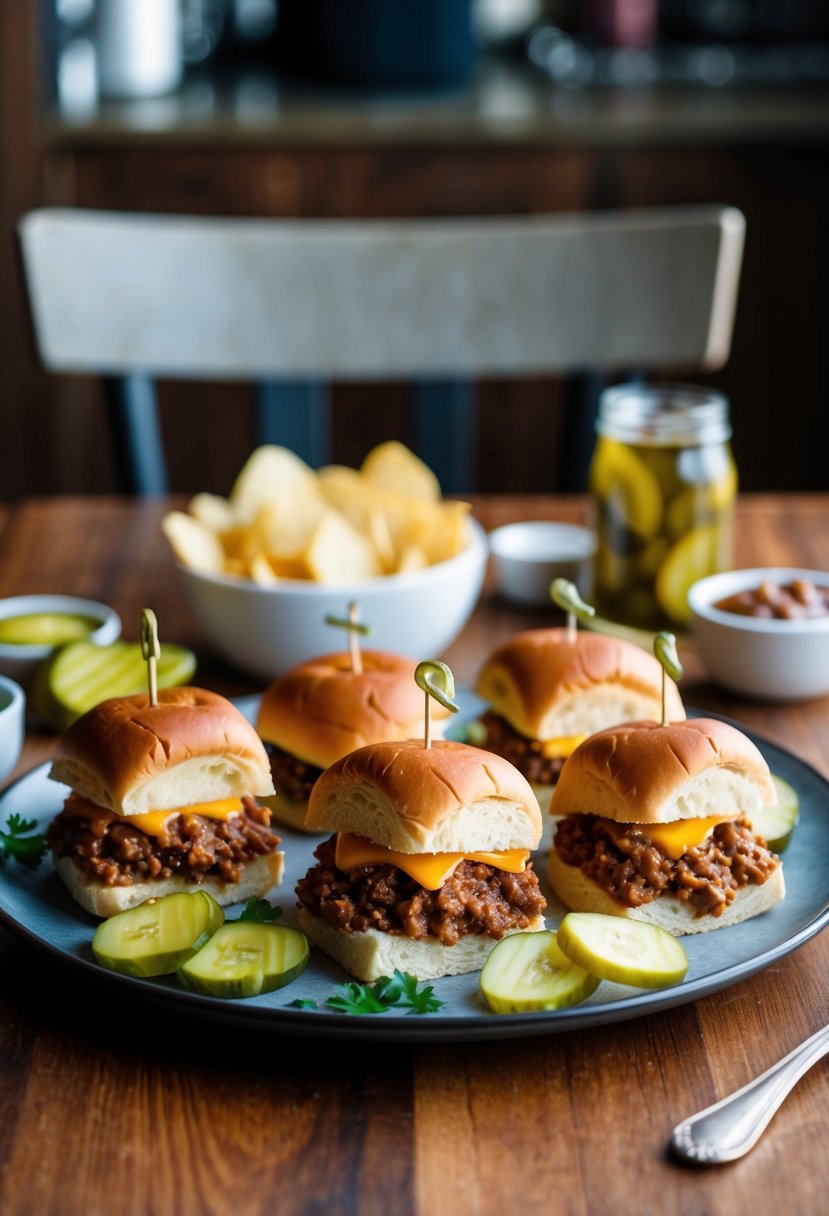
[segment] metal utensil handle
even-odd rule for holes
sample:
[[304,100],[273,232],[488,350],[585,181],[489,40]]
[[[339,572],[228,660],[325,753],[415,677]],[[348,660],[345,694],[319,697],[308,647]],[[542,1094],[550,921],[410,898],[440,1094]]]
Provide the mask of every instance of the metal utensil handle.
[[768,1070],[741,1089],[677,1125],[672,1134],[672,1147],[681,1157],[699,1164],[718,1164],[738,1159],[752,1148],[785,1098],[799,1079],[829,1051],[829,1024],[810,1037]]

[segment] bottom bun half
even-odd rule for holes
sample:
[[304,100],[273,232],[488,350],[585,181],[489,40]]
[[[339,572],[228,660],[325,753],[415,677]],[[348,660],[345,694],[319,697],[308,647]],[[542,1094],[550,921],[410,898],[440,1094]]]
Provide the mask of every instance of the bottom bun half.
[[[311,941],[361,981],[373,981],[392,974],[395,969],[409,973],[419,980],[428,980],[480,970],[497,941],[486,935],[468,935],[452,946],[446,946],[435,939],[417,939],[370,929],[361,932],[343,933],[303,909],[299,913],[299,925]],[[545,929],[544,917],[538,916],[526,929],[514,931],[533,932]]]
[[106,918],[136,906],[148,899],[183,891],[205,890],[222,906],[234,904],[253,897],[262,898],[281,880],[284,867],[284,853],[277,852],[262,855],[246,864],[240,880],[234,883],[208,876],[201,882],[189,881],[177,876],[161,879],[139,881],[127,886],[107,886],[88,877],[71,857],[55,859],[55,868],[72,897],[87,911],[98,917]]
[[785,886],[782,866],[778,867],[763,885],[753,884],[739,888],[731,904],[718,916],[708,914],[697,917],[695,906],[672,895],[660,895],[650,902],[637,907],[623,906],[577,867],[565,864],[554,850],[549,855],[549,879],[554,892],[569,911],[593,912],[636,920],[662,927],[675,936],[683,936],[728,927],[767,911],[785,897]]

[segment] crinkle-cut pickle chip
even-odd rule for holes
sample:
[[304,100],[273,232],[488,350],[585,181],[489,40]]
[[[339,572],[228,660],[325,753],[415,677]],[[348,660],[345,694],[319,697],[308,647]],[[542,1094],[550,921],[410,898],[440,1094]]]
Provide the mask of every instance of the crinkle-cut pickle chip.
[[224,921],[224,911],[205,890],[178,892],[148,900],[138,906],[110,917],[98,926],[92,941],[92,951],[97,962],[108,969],[124,974],[144,978],[172,973],[199,951]]
[[687,972],[688,960],[682,944],[666,929],[639,921],[596,913],[571,913],[565,915],[557,934],[557,942],[564,955],[574,963],[600,979],[643,988],[660,988],[672,985],[682,980]]
[[662,519],[663,501],[659,482],[650,468],[626,445],[602,435],[598,441],[590,473],[590,487],[593,494],[602,501],[622,498],[624,517],[629,527],[643,539],[650,540],[657,534]]
[[774,806],[763,807],[753,813],[750,817],[754,834],[763,838],[773,853],[781,854],[788,845],[799,818],[799,798],[793,787],[779,776],[771,774],[777,793],[777,802]]
[[[38,670],[33,691],[33,706],[36,714],[44,722],[59,731],[66,730],[76,719],[102,701],[111,697],[135,695],[147,691],[147,666],[137,643],[115,642],[107,646],[99,646],[87,641],[77,641],[64,646]],[[196,658],[192,651],[174,644],[162,643],[157,668],[157,682],[160,689],[186,683],[195,674]]]
[[300,975],[308,963],[310,952],[307,937],[293,927],[258,922],[230,921],[221,926],[202,949],[178,971],[177,976],[182,986],[192,991],[219,998],[244,998],[254,996],[286,986]]
[[536,932],[512,934],[500,940],[490,953],[480,975],[481,992],[493,1012],[503,1014],[553,1010],[580,1003],[596,990],[600,981],[565,957],[558,946],[555,933],[545,930]]
[[691,621],[691,611],[687,601],[687,593],[693,583],[716,569],[718,537],[718,528],[714,525],[704,525],[692,530],[670,549],[657,574],[655,585],[656,598],[664,612],[677,624],[686,625]]

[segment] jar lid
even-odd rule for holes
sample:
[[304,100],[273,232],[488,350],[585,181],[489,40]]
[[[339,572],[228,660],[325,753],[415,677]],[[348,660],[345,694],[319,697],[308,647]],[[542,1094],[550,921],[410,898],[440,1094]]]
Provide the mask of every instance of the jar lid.
[[598,433],[624,442],[670,446],[707,444],[727,441],[731,435],[728,398],[712,389],[682,384],[654,385],[625,384],[611,387],[603,391],[600,397],[596,429]]

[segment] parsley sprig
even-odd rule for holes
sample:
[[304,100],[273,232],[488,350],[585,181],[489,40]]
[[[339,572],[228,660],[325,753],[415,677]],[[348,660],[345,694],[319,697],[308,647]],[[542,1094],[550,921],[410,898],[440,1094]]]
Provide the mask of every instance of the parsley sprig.
[[252,896],[246,903],[244,908],[238,919],[242,921],[258,923],[268,923],[278,921],[283,914],[283,908],[273,905],[269,901]]
[[[413,975],[395,969],[391,976],[385,976],[368,985],[351,981],[344,984],[324,1002],[327,1007],[337,1012],[355,1015],[384,1013],[392,1009],[399,1010],[405,1009],[409,1015],[421,1015],[435,1012],[446,1003],[436,997],[432,985],[419,989],[419,982]],[[316,1008],[315,1002],[303,998],[292,1002],[296,1008]]]
[[38,866],[46,851],[46,843],[45,836],[41,834],[31,834],[36,826],[36,820],[25,820],[17,813],[10,813],[7,819],[5,829],[0,827],[0,863],[9,857],[22,865],[33,869]]

